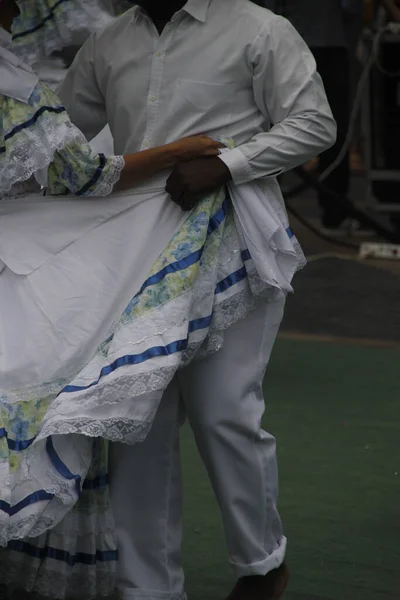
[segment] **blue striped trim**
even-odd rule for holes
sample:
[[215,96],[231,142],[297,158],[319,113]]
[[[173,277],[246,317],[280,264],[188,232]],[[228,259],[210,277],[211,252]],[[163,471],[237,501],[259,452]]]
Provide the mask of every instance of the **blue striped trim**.
[[[184,351],[188,346],[188,338],[173,342],[166,346],[159,346],[150,348],[146,351],[140,354],[134,355],[126,355],[118,359],[111,364],[101,370],[99,377],[93,382],[87,386],[67,386],[59,393],[72,393],[86,390],[99,384],[102,378],[114,372],[121,367],[131,365],[140,364],[152,358],[159,356],[166,356]],[[235,285],[247,277],[247,271],[244,267],[226,278],[217,285],[215,293],[218,294]],[[189,322],[188,335],[193,332],[208,327],[212,319],[212,315]]]
[[13,506],[6,502],[0,499],[0,510],[1,510],[10,516],[13,516],[22,510],[30,505],[35,504],[42,501],[48,501],[53,499],[54,495],[48,493],[43,490],[40,490],[29,495],[17,504]]
[[100,163],[94,175],[89,182],[84,185],[80,190],[75,193],[76,196],[81,196],[85,194],[91,187],[95,185],[101,176],[107,163],[107,160],[104,154],[100,153],[99,158]]
[[[212,314],[207,317],[194,320],[189,323],[189,332],[186,339],[177,341],[165,346],[154,347],[139,355],[125,356],[117,360],[113,364],[103,368],[98,379],[88,386],[83,387],[73,386],[68,386],[59,393],[68,393],[85,390],[98,384],[101,378],[113,372],[122,366],[138,364],[157,356],[165,356],[185,350],[188,345],[189,334],[208,327],[212,320]],[[67,479],[76,481],[77,495],[81,495],[81,477],[71,473],[67,466],[62,462],[55,450],[51,437],[46,440],[46,449],[53,464],[60,474]],[[29,496],[17,505],[13,507],[0,500],[0,509],[9,514],[15,514],[30,504],[45,500],[50,500],[55,496],[40,491]],[[219,283],[216,288],[222,291],[242,280],[240,273],[244,271],[246,277],[246,270],[243,268]],[[108,476],[104,475],[92,481],[87,480],[83,484],[82,489],[90,490],[108,486]],[[214,217],[211,227],[213,231],[224,220],[226,204]],[[26,442],[15,442],[15,447],[19,444],[22,449],[28,442],[33,443],[33,439]],[[242,257],[250,256],[249,251],[243,251]]]
[[223,280],[217,284],[215,292],[216,296],[217,295],[225,291],[231,287],[244,280],[247,276],[247,272],[245,267],[243,267],[235,272],[231,274]]
[[[158,346],[150,348],[146,351],[140,354],[134,355],[125,355],[102,369],[98,378],[90,384],[86,386],[75,386],[71,385],[67,386],[60,391],[59,395],[66,393],[73,393],[87,390],[99,384],[102,378],[111,374],[120,368],[125,366],[141,364],[152,358],[159,356],[166,356],[184,351],[188,346],[188,340],[189,334],[209,326],[212,319],[212,315],[189,322],[188,335],[186,339],[176,341],[166,346]],[[175,272],[180,269],[186,268],[185,264],[188,257],[166,267],[146,281],[143,285],[143,289],[161,280],[169,272]],[[215,293],[217,294],[222,292],[243,280],[248,275],[244,266],[242,269],[232,274],[217,285]],[[226,199],[221,208],[210,221],[209,230],[215,230],[222,222],[225,217],[227,205],[230,199]],[[191,255],[193,257],[203,251],[201,250]],[[246,254],[250,257],[248,249]]]
[[49,10],[51,11],[48,16],[43,19],[38,25],[33,28],[30,29],[14,35],[13,37],[13,41],[14,41],[21,38],[36,32],[40,30],[47,22],[53,18],[54,18],[54,13],[57,8],[68,0],[60,0]]
[[16,552],[23,553],[37,559],[42,560],[49,558],[55,560],[66,563],[69,567],[73,567],[75,564],[94,565],[98,562],[112,562],[117,561],[118,557],[117,551],[101,551],[97,550],[95,554],[78,553],[74,555],[71,554],[66,551],[47,546],[42,548],[36,547],[23,541],[11,541],[8,545],[8,549]]
[[[49,457],[53,465],[62,477],[69,480],[74,480],[76,489],[78,496],[81,496],[81,476],[72,474],[72,473],[58,455],[54,447],[51,436],[46,439],[46,449]],[[0,509],[11,517],[28,506],[43,501],[48,501],[54,499],[54,494],[50,494],[43,490],[40,490],[29,495],[24,499],[15,505],[13,506],[2,500],[0,502]]]
[[81,492],[81,479],[80,475],[73,474],[63,462],[58,455],[55,449],[53,443],[51,436],[46,439],[46,447],[47,453],[53,465],[62,477],[68,480],[74,480],[77,493],[79,498]]
[[[42,501],[49,501],[53,499],[55,495],[45,492],[44,490],[40,490],[29,495],[17,504],[12,506],[3,500],[0,500],[0,510],[11,516],[15,515],[21,510],[29,506]],[[106,488],[109,484],[109,479],[108,474],[106,474],[91,480],[89,479],[85,480],[83,484],[82,489],[86,491],[92,491]]]
[[194,320],[189,323],[189,333],[192,333],[199,330],[207,328],[211,323],[213,314],[212,316],[212,314],[207,317],[201,318]]
[[[34,437],[28,440],[14,440],[9,438],[6,429],[2,428],[0,431],[0,438],[6,438],[7,440],[8,448],[12,451],[18,452],[23,451],[29,448],[35,441],[37,436]],[[83,490],[92,490],[99,489],[109,486],[109,479],[107,474],[106,474],[91,480],[88,479],[84,480],[82,487]],[[1,500],[0,502],[0,508],[1,506]]]
[[[4,136],[5,141],[7,141],[15,135],[21,131],[28,128],[37,122],[41,115],[47,112],[51,113],[60,114],[66,112],[64,106],[55,107],[47,106],[43,106],[36,112],[32,118],[25,122],[17,126],[10,132]],[[4,153],[6,151],[6,147],[0,147],[0,153]]]
[[[155,347],[140,355],[123,357],[111,365],[103,369],[97,381],[93,382],[87,387],[66,386],[60,393],[67,393],[85,390],[98,384],[101,378],[113,372],[118,368],[126,365],[139,364],[157,356],[165,356],[182,351],[187,347],[188,339],[174,342],[165,347]],[[160,281],[167,275],[174,272],[185,269],[194,264],[200,259],[205,247],[182,260],[169,265],[148,279],[143,285],[138,295],[148,287],[154,285]],[[218,228],[225,218],[230,198],[226,198],[221,207],[211,219],[208,228],[208,236]],[[0,437],[6,437],[9,449],[16,451],[22,451],[26,449],[35,441],[36,437],[29,440],[13,440],[9,439],[6,429],[0,429]],[[212,315],[195,320],[189,323],[189,333],[206,328],[210,325],[212,319]],[[49,444],[49,450],[54,459],[54,464],[59,466],[59,470],[60,474],[64,475],[64,467],[56,453],[50,439]],[[101,484],[91,483],[86,480],[83,484],[83,489],[94,489]],[[67,470],[67,474],[69,479],[75,478],[75,476]],[[108,479],[102,484],[103,485],[108,485]],[[80,492],[80,481],[79,483],[79,494]]]
[[241,251],[241,255],[243,262],[246,262],[252,259],[250,252],[248,249]]
[[6,438],[8,446],[11,451],[21,451],[25,450],[32,445],[36,438],[36,437],[32,438],[28,440],[14,440],[9,438],[7,430],[4,428],[0,428],[0,438]]
[[152,358],[160,356],[167,356],[186,350],[188,343],[188,339],[176,341],[164,346],[157,346],[149,349],[143,353],[135,355],[126,355],[118,359],[111,364],[103,368],[100,373],[98,379],[87,386],[67,386],[58,394],[77,392],[89,389],[97,385],[102,378],[112,373],[123,366],[136,365],[140,364]]
[[[204,245],[202,248],[194,252],[185,258],[175,262],[168,265],[145,281],[140,290],[136,295],[135,299],[142,294],[145,289],[162,281],[167,275],[178,272],[187,268],[197,263],[200,259],[204,251]],[[125,312],[129,312],[131,306],[131,302],[128,307]]]
[[207,235],[211,235],[221,224],[225,218],[230,200],[229,196],[224,201],[221,207],[216,214],[211,217],[208,228]]
[[[205,245],[203,245],[199,250],[184,258],[168,265],[158,272],[147,279],[144,283],[139,291],[135,296],[134,300],[138,298],[143,292],[147,288],[158,283],[168,275],[185,269],[191,266],[200,260],[204,251]],[[211,235],[221,224],[225,219],[230,199],[226,198],[221,207],[210,219],[207,232],[207,237]],[[133,303],[131,302],[126,309],[125,312],[129,312]]]

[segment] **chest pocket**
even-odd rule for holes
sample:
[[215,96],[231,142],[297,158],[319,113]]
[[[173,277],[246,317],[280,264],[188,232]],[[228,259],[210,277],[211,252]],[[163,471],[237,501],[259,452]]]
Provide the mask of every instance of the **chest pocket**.
[[217,107],[229,112],[233,102],[235,84],[223,84],[197,81],[185,79],[179,79],[177,82],[177,92],[181,99],[181,103],[185,100],[189,102],[196,110],[205,113]]

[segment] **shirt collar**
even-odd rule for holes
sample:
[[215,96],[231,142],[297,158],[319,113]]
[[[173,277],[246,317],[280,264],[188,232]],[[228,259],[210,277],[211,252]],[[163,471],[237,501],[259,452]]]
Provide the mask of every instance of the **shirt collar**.
[[0,45],[4,48],[10,49],[12,44],[12,35],[0,26]]
[[207,22],[206,21],[207,15],[211,0],[188,0],[186,4],[183,8],[184,10],[197,20],[203,23]]

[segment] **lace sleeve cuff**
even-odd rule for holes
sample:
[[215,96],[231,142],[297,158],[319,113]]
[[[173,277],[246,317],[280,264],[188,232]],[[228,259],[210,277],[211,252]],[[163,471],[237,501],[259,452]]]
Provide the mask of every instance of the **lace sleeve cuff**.
[[104,196],[109,195],[120,178],[125,162],[122,156],[114,156],[106,158],[104,154],[94,154],[87,143],[80,143],[74,142],[58,151],[48,171],[48,194],[55,195],[72,193],[77,196]]
[[64,108],[58,98],[45,86],[39,83],[32,93],[28,104],[19,101],[9,97],[0,97],[0,195],[8,192],[15,184],[27,181],[39,170],[47,168],[53,160],[55,153],[65,146],[72,143],[87,143],[82,133],[72,125]]
[[125,164],[124,158],[121,156],[114,156],[106,158],[103,154],[98,154],[99,165],[93,177],[79,190],[75,193],[79,196],[106,196],[111,194],[119,180]]

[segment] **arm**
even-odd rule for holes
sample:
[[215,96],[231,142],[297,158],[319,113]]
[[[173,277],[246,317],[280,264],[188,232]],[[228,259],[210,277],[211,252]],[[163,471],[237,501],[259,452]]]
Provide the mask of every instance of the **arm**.
[[264,177],[274,177],[303,163],[319,154],[334,144],[336,137],[336,125],[331,112],[321,79],[316,70],[315,60],[304,41],[288,21],[280,17],[276,17],[268,32],[262,31],[254,43],[252,57],[254,98],[260,110],[273,124],[270,131],[258,134],[249,142],[225,154],[221,158],[229,169],[236,184]]
[[320,77],[316,71],[316,63],[307,45],[288,21],[280,17],[275,17],[267,29],[263,29],[252,44],[250,60],[253,73],[253,88],[255,102],[267,121],[273,123],[272,128],[253,137],[249,142],[227,152],[215,159],[203,159],[177,167],[167,182],[167,190],[173,200],[185,210],[193,208],[197,199],[231,180],[238,184],[268,177],[275,177],[304,163],[332,146],[336,139],[336,125]]
[[105,196],[116,190],[128,189],[162,171],[166,169],[175,167],[179,162],[191,160],[198,157],[208,157],[217,155],[222,144],[205,136],[192,136],[164,146],[125,156],[114,156],[107,158],[102,154],[96,154],[84,140],[75,140],[56,152],[53,161],[48,170],[48,195],[58,195],[71,193],[77,196]]
[[75,59],[59,89],[58,93],[73,123],[84,133],[85,137],[89,140],[93,139],[107,124],[107,118],[104,98],[98,84],[95,71],[96,35],[94,34],[87,41],[78,53]]
[[199,136],[190,137],[156,148],[135,153],[124,157],[125,161],[125,165],[118,183],[115,189],[123,189],[130,188],[142,181],[147,179],[164,170],[176,167],[179,163],[189,161],[199,157],[208,157],[217,156],[223,144],[205,136]]

